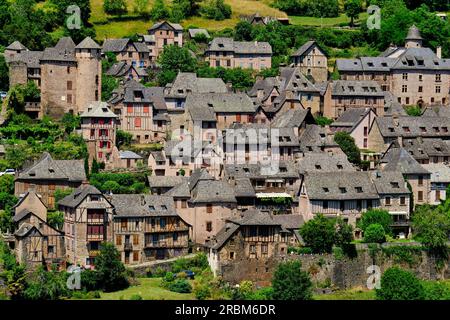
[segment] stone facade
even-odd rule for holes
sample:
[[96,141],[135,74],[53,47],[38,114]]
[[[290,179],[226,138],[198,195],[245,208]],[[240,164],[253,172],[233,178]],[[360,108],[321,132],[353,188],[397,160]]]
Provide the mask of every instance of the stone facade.
[[300,68],[301,72],[306,75],[313,77],[315,81],[319,82],[323,82],[328,80],[328,61],[327,57],[325,53],[318,45],[315,41],[308,41],[295,52],[291,57],[292,60],[295,66]]

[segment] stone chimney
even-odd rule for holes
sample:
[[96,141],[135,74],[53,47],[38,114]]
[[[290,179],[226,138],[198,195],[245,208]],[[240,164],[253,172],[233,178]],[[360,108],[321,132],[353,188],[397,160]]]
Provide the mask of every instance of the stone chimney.
[[436,50],[436,54],[439,59],[442,59],[442,47],[440,46],[438,46]]

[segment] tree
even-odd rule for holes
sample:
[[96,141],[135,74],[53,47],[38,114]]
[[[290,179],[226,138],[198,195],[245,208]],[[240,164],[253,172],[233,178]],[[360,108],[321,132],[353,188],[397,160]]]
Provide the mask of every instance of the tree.
[[49,211],[47,215],[47,223],[52,227],[58,230],[62,230],[62,229],[64,225],[64,213],[59,211]]
[[65,132],[68,134],[72,133],[75,129],[80,127],[81,123],[81,119],[80,116],[69,113],[65,113],[61,121],[65,129]]
[[422,300],[425,294],[424,289],[421,283],[414,274],[396,267],[393,267],[386,270],[381,278],[381,288],[376,290],[376,298],[379,300]]
[[393,219],[389,212],[385,210],[375,209],[370,209],[363,213],[361,219],[358,224],[358,227],[365,231],[369,225],[373,224],[377,224],[381,225],[386,233],[391,235],[392,233],[391,225],[393,224]]
[[149,13],[148,9],[149,1],[147,0],[134,0],[134,12],[143,17],[148,17],[150,13]]
[[416,106],[409,106],[405,108],[407,115],[411,116],[418,117],[422,115],[422,111],[420,107]]
[[7,64],[3,55],[0,55],[0,90],[3,91],[7,91],[9,88],[9,70]]
[[231,17],[232,11],[231,6],[227,4],[224,3],[224,0],[209,0],[202,8],[202,13],[205,17],[219,21],[227,19]]
[[336,246],[344,247],[350,243],[353,239],[353,228],[350,224],[346,223],[343,219],[339,218],[338,220],[337,218],[335,229],[336,229],[335,234],[335,240],[334,242]]
[[57,203],[64,198],[69,195],[73,192],[73,189],[71,188],[65,189],[57,188],[54,193],[55,203]]
[[359,14],[362,10],[362,0],[345,0],[344,5],[344,9],[345,13],[351,20],[350,24],[353,28],[354,24],[354,19],[359,17]]
[[131,145],[132,139],[133,139],[133,135],[132,134],[125,131],[119,130],[117,130],[116,133],[116,145],[118,148],[122,146],[127,146]]
[[156,21],[163,20],[169,18],[170,14],[169,10],[168,9],[165,4],[164,0],[156,0],[153,7],[150,12],[150,16],[152,20]]
[[125,0],[104,0],[104,2],[103,7],[105,12],[112,15],[122,15],[126,13],[127,13],[127,4]]
[[315,119],[316,123],[322,127],[324,127],[333,123],[333,120],[325,117],[323,116],[316,116]]
[[197,15],[200,7],[198,3],[200,1],[198,0],[173,0],[172,5],[171,20],[175,22],[178,22],[189,17]]
[[361,159],[360,152],[359,148],[356,146],[354,138],[350,136],[350,134],[346,132],[337,132],[334,137],[334,141],[339,145],[342,150],[347,156],[349,161],[354,164],[358,165],[361,163]]
[[58,300],[63,298],[70,297],[70,292],[66,284],[67,279],[65,273],[54,270],[50,271],[46,271],[43,266],[39,266],[37,270],[34,273],[30,281],[28,281],[27,287],[24,292],[24,297],[28,300]]
[[175,45],[166,46],[158,59],[158,61],[163,71],[167,71],[169,70],[179,72],[194,72],[196,68],[197,64],[196,58],[192,56],[191,52],[186,48]]
[[301,270],[301,261],[287,261],[289,262],[280,263],[277,268],[272,279],[273,295],[273,299],[278,300],[312,300],[312,290],[311,292],[312,284],[309,274]]
[[325,218],[322,214],[317,214],[314,219],[310,220],[303,225],[300,229],[300,233],[304,241],[306,246],[310,247],[314,253],[327,253],[331,252],[334,243],[335,237],[335,229],[333,220]]
[[14,176],[12,175],[2,175],[4,176],[0,176],[0,193],[7,193],[13,195],[14,193]]
[[91,13],[91,9],[90,0],[50,0],[50,3],[56,7],[58,11],[55,15],[57,19],[59,19],[60,26],[68,16],[67,11],[68,6],[75,5],[80,8],[81,14],[81,20],[85,26],[90,26],[89,21]]
[[438,249],[445,248],[450,231],[450,222],[449,211],[441,210],[444,206],[436,208],[435,209],[428,205],[418,207],[412,216],[412,225],[416,239],[422,243],[422,244],[431,249]]
[[252,35],[253,29],[253,27],[251,23],[247,21],[243,20],[239,22],[238,22],[235,28],[234,36],[234,40],[239,41],[252,41],[253,39]]
[[364,242],[369,243],[381,243],[385,242],[385,231],[382,225],[378,224],[374,223],[376,224],[370,224],[366,229],[364,233]]
[[102,78],[102,90],[101,94],[102,96],[102,100],[105,101],[109,100],[112,96],[113,91],[118,88],[119,84],[119,82],[115,77],[107,75],[103,75]]
[[100,254],[96,257],[95,262],[95,270],[97,273],[97,278],[100,286],[104,291],[109,292],[114,291],[121,290],[129,286],[129,283],[126,276],[126,271],[125,267],[121,261],[120,254],[116,248],[113,243],[105,243],[101,245]]

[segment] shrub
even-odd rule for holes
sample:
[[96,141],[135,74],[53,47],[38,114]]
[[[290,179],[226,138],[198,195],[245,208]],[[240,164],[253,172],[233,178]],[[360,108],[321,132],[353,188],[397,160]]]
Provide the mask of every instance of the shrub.
[[425,292],[423,286],[416,276],[410,272],[401,269],[397,267],[393,267],[386,270],[381,278],[381,288],[376,290],[376,298],[379,300],[422,300],[425,296]]
[[227,19],[231,17],[232,11],[231,6],[227,4],[224,3],[224,0],[210,0],[202,7],[201,12],[203,15],[210,19],[213,19],[219,21]]
[[383,226],[379,224],[370,224],[366,229],[364,233],[364,242],[369,243],[381,243],[385,242],[385,232]]
[[101,244],[100,253],[96,258],[95,262],[98,284],[104,291],[108,292],[120,290],[128,287],[129,283],[126,276],[126,271],[125,267],[121,261],[120,254],[114,244],[110,243]]
[[188,281],[184,279],[176,279],[176,280],[172,282],[168,285],[168,289],[173,292],[182,293],[191,293],[192,291],[192,287]]
[[133,294],[130,298],[130,300],[143,300],[143,298],[138,294]]
[[391,228],[392,222],[393,224],[393,219],[389,212],[385,210],[375,209],[371,209],[362,214],[361,220],[358,224],[358,227],[365,231],[368,226],[372,224],[380,224],[383,228],[386,233],[390,235],[392,234]]
[[154,273],[154,277],[161,278],[165,276],[166,274],[166,270],[161,267],[157,267]]
[[423,286],[425,291],[425,300],[450,300],[450,289],[445,283],[441,282],[423,282]]
[[308,300],[312,299],[312,293],[311,291],[312,285],[309,274],[301,270],[301,261],[290,261],[288,262],[280,263],[276,270],[272,281],[273,293],[273,298],[276,300]]
[[349,162],[353,163],[354,164],[359,165],[361,161],[360,151],[358,147],[356,146],[354,138],[350,136],[350,134],[346,132],[337,132],[334,137],[334,141],[339,145],[343,152],[347,155]]

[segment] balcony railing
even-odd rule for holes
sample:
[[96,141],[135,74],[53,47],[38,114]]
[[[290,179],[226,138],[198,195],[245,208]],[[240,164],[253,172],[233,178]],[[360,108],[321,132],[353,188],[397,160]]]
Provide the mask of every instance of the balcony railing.
[[161,241],[154,242],[153,241],[145,243],[145,247],[148,248],[167,248],[184,247],[188,245],[187,243],[179,241],[175,242]]
[[104,238],[103,234],[87,234],[87,240],[90,241],[103,241],[104,239]]

